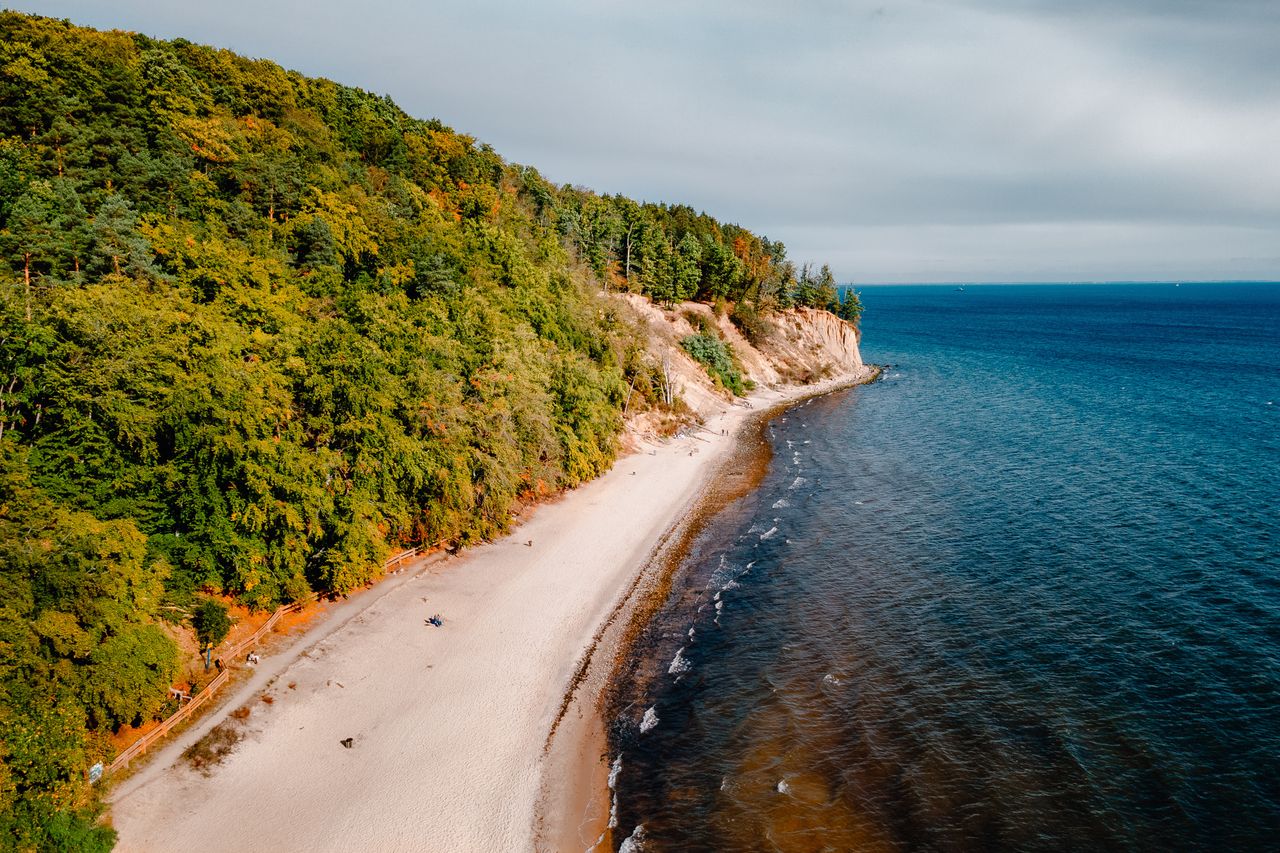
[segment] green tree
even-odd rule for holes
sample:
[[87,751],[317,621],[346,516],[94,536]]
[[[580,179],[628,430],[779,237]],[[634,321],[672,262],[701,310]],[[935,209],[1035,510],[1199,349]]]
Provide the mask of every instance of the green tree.
[[836,313],[843,319],[852,323],[858,323],[863,312],[863,306],[858,293],[851,287],[846,287],[844,291]]
[[54,210],[52,190],[47,182],[34,183],[13,203],[9,211],[8,224],[0,233],[0,243],[8,257],[17,260],[21,268],[24,291],[25,317],[29,321],[32,315],[32,278],[47,269],[55,254],[58,244],[57,222]]
[[814,291],[812,307],[824,309],[836,313],[840,303],[835,279],[828,265],[823,264],[814,284]]
[[197,635],[197,639],[201,649],[211,645],[216,647],[225,639],[231,628],[231,622],[227,608],[218,602],[211,599],[202,599],[201,603],[196,608],[192,617],[192,623]]
[[137,724],[152,717],[164,702],[167,689],[180,669],[177,650],[170,638],[156,625],[131,626],[108,638],[92,653],[85,669],[83,695],[90,722],[102,726],[116,727],[126,724]]
[[683,301],[691,299],[696,295],[701,276],[702,245],[692,233],[686,233],[677,245],[672,264],[673,288],[673,297],[675,301]]
[[154,278],[159,274],[154,267],[150,244],[137,228],[137,219],[130,201],[119,195],[114,194],[107,197],[98,208],[93,216],[91,259],[88,271],[100,275],[104,274],[125,275],[138,279]]
[[741,280],[741,262],[735,257],[730,248],[710,238],[705,238],[703,244],[703,274],[698,296],[709,300],[727,298],[731,296]]

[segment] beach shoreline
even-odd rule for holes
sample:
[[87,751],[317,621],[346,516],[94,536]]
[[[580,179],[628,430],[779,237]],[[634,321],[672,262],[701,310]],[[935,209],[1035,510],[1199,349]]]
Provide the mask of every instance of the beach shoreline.
[[[646,570],[705,500],[711,483],[723,479],[743,424],[804,399],[870,380],[874,370],[868,368],[823,382],[754,394],[749,407],[728,404],[701,427],[663,443],[644,441],[603,476],[537,509],[509,536],[421,569],[312,640],[304,636],[293,659],[235,711],[238,743],[220,764],[201,772],[184,765],[172,749],[135,783],[122,786],[111,799],[120,850],[173,850],[195,836],[210,850],[264,849],[557,849],[573,835],[546,813],[548,805],[600,815],[600,803],[586,807],[608,780],[591,754],[603,741],[603,720],[594,707],[604,683],[594,675],[609,626],[625,623],[644,594]],[[445,619],[441,629],[425,623],[436,611]]]
[[535,848],[541,851],[612,850],[613,813],[612,770],[608,748],[608,722],[615,711],[616,680],[644,629],[666,600],[680,566],[709,523],[733,503],[758,488],[773,457],[764,431],[771,421],[804,401],[876,381],[881,368],[868,365],[864,370],[813,385],[788,387],[781,396],[739,418],[728,434],[731,443],[723,456],[710,463],[701,487],[686,501],[686,512],[656,542],[628,588],[585,651],[560,713],[544,747],[543,779],[535,815]]

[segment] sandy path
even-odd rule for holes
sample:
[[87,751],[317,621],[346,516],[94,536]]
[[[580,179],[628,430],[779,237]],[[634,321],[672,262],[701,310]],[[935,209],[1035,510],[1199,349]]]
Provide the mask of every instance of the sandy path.
[[[581,656],[661,536],[688,508],[730,443],[747,410],[732,408],[708,422],[706,432],[622,458],[607,475],[538,510],[513,535],[392,585],[343,622],[330,620],[313,629],[270,689],[257,682],[241,690],[252,709],[241,744],[208,778],[174,762],[177,748],[158,753],[154,764],[114,792],[112,812],[121,851],[178,851],[195,845],[205,851],[329,851],[384,850],[511,851],[530,849],[544,743]],[[758,408],[816,390],[811,386],[788,395],[772,391],[752,398]],[[428,627],[424,618],[438,611],[446,620],[443,628]],[[338,741],[351,737],[355,745],[345,750]],[[275,699],[270,705],[257,699],[266,692]]]

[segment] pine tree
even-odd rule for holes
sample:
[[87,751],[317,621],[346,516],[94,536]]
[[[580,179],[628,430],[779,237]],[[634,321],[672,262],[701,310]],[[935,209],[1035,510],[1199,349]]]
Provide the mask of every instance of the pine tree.
[[102,274],[126,275],[136,279],[155,279],[159,274],[154,266],[150,243],[137,231],[137,220],[132,206],[127,199],[117,194],[111,194],[98,208],[93,219],[92,233],[91,272]]

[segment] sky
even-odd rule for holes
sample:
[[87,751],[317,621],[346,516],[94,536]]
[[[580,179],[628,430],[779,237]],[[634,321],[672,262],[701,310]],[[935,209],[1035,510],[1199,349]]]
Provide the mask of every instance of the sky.
[[411,115],[435,118],[494,147],[506,159],[534,166],[550,179],[650,201],[681,202],[784,242],[793,261],[829,262],[840,282],[1280,279],[1280,0],[695,0],[460,0],[456,2],[297,0],[27,0],[5,0],[11,8],[69,19],[75,23],[211,44],[390,96]]

